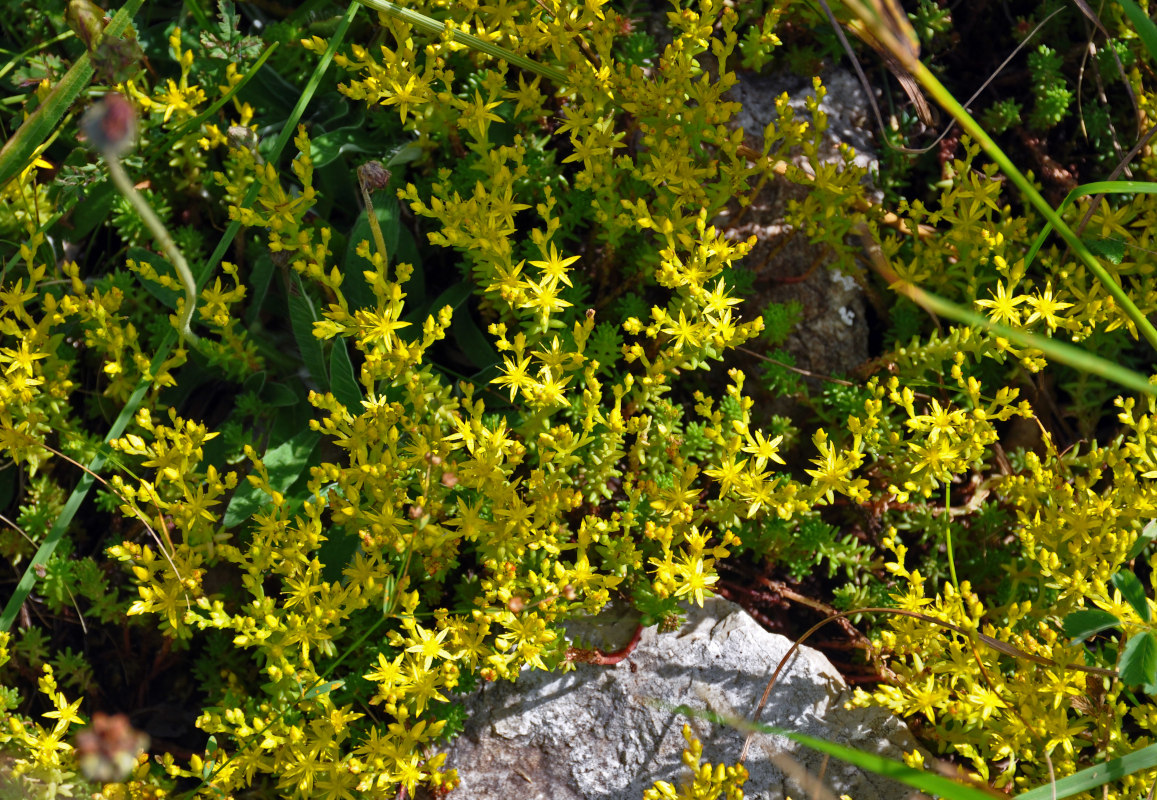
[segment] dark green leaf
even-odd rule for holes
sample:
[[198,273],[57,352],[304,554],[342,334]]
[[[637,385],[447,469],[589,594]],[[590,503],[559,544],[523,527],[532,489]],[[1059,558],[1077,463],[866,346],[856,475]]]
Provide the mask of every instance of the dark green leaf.
[[249,303],[245,319],[246,325],[251,326],[256,322],[263,306],[274,272],[274,264],[268,251],[263,251],[261,255],[256,259],[250,274],[248,295]]
[[1126,560],[1131,561],[1141,555],[1145,548],[1157,538],[1157,520],[1150,520],[1144,527],[1141,533],[1131,548]]
[[293,273],[291,281],[289,301],[289,311],[292,330],[304,363],[311,376],[323,392],[329,389],[329,380],[325,367],[325,359],[322,344],[313,334],[313,323],[319,320],[299,275]]
[[330,361],[331,389],[335,397],[346,406],[350,413],[356,416],[362,412],[362,391],[356,377],[350,357],[347,350],[347,342],[339,337],[333,344]]
[[265,385],[267,374],[265,370],[260,370],[249,375],[242,384],[242,393],[252,393],[256,394],[260,393]]
[[1063,627],[1065,635],[1075,641],[1082,641],[1104,630],[1114,628],[1120,625],[1120,621],[1114,614],[1098,609],[1087,609],[1071,613],[1064,618]]
[[323,168],[339,158],[342,154],[372,152],[376,151],[375,143],[368,138],[363,123],[358,123],[324,133],[311,141],[311,156],[314,162],[315,168]]
[[[316,432],[305,430],[267,451],[263,460],[269,475],[270,488],[279,492],[287,491],[303,472],[307,466],[320,437]],[[230,502],[222,521],[225,527],[233,527],[256,513],[271,497],[267,492],[254,486],[247,480],[241,483]]]
[[1150,621],[1151,615],[1144,588],[1140,581],[1132,571],[1122,570],[1112,576],[1111,582],[1122,594],[1124,598],[1138,615],[1146,622]]
[[454,342],[476,369],[483,370],[497,363],[501,360],[489,337],[478,325],[466,304],[471,294],[471,287],[466,281],[459,281],[436,298],[431,305],[430,314],[437,314],[444,306],[449,305],[455,310],[450,327],[450,334]]
[[278,408],[282,408],[294,406],[300,399],[299,395],[289,387],[282,383],[270,383],[265,385],[260,395],[262,403],[269,407]]
[[1105,259],[1115,265],[1119,265],[1123,261],[1125,250],[1125,245],[1122,240],[1114,238],[1107,239],[1095,239],[1084,242],[1089,250],[1095,255]]
[[1128,686],[1151,684],[1157,681],[1157,639],[1151,631],[1145,631],[1130,638],[1123,649],[1118,666],[1121,682]]
[[[370,262],[357,254],[357,247],[363,240],[369,242],[372,250],[376,247],[367,213],[363,210],[350,232],[343,265],[344,282],[342,287],[353,308],[376,308],[376,299],[363,274],[371,266]],[[375,202],[374,209],[387,249],[387,260],[389,264],[397,263],[397,254],[401,229],[398,202],[393,198],[380,196]]]
[[111,211],[116,192],[111,181],[101,181],[85,189],[81,200],[74,206],[68,219],[69,227],[68,236],[70,241],[82,241],[94,230],[107,219]]

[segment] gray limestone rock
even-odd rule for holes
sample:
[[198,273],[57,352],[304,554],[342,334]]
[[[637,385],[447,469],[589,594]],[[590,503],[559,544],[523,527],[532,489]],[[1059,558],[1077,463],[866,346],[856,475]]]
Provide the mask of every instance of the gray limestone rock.
[[[488,684],[467,700],[470,718],[464,733],[448,747],[448,765],[459,769],[462,785],[450,796],[480,800],[637,800],[658,779],[677,785],[688,775],[681,762],[684,723],[689,723],[704,745],[704,762],[734,764],[743,746],[744,733],[672,710],[676,705],[749,717],[777,664],[793,644],[783,637],[766,632],[739,606],[714,598],[702,609],[692,608],[681,631],[664,634],[648,628],[632,655],[612,667],[583,664],[566,674],[525,671],[515,683]],[[843,709],[849,693],[840,675],[820,652],[802,646],[777,681],[761,719],[765,722],[896,759],[916,745],[904,723],[878,709]],[[799,800],[828,796],[799,781],[816,774],[835,796],[846,793],[858,800],[899,800],[913,794],[904,787],[823,756],[779,736],[757,735],[745,764],[752,775],[745,787],[746,797],[758,800],[791,796]],[[628,612],[610,613],[570,630],[571,637],[609,650],[628,640],[636,619]]]

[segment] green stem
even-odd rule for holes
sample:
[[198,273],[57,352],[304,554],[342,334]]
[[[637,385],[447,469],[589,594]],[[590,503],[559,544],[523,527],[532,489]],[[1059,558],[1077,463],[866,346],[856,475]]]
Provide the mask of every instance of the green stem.
[[959,595],[960,588],[955,568],[951,526],[950,485],[946,480],[944,487],[944,507],[943,516],[945,527],[945,535],[946,551],[948,560],[950,576],[953,585]]
[[115,185],[129,201],[145,223],[176,270],[182,282],[186,297],[183,311],[179,323],[179,334],[190,343],[196,344],[200,339],[191,331],[191,323],[195,308],[197,292],[195,280],[180,250],[172,239],[167,229],[143,196],[135,188],[116,155],[106,151],[104,154]]
[[377,248],[383,260],[384,277],[388,279],[389,256],[381,229],[372,201],[371,192],[363,182],[359,183],[366,209],[368,222]]

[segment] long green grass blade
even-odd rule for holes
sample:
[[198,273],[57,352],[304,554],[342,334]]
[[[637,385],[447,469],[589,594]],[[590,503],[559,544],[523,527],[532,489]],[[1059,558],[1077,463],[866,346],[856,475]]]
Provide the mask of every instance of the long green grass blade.
[[1067,365],[1083,372],[1097,375],[1131,390],[1146,394],[1157,394],[1157,385],[1152,383],[1142,374],[1126,368],[1115,362],[1099,357],[1077,347],[1053,338],[1042,336],[994,322],[984,315],[967,309],[938,296],[914,287],[908,287],[907,293],[915,302],[936,314],[979,328],[987,330],[1020,346],[1038,349],[1050,360]]
[[[1125,181],[1103,181],[1084,184],[1073,189],[1057,208],[1058,215],[1078,198],[1086,196],[1102,194],[1157,194],[1157,183],[1149,182]],[[1025,259],[1026,267],[1031,264],[1036,255],[1044,244],[1054,227],[1047,221],[1045,226],[1026,255]]]
[[1145,12],[1132,0],[1118,0],[1121,6],[1152,58],[1157,59],[1157,27]]
[[676,713],[702,718],[746,732],[754,732],[782,736],[823,753],[833,756],[860,768],[897,781],[930,795],[957,800],[992,800],[992,795],[979,788],[947,778],[933,772],[914,769],[900,762],[789,730],[728,715],[723,715],[686,706],[678,706],[672,709]]
[[1131,774],[1157,767],[1157,743],[1104,763],[1096,765],[1059,780],[1052,784],[1041,786],[1016,796],[1015,800],[1049,800],[1063,798],[1090,791]]
[[[94,73],[87,51],[72,66],[36,111],[23,122],[21,126],[0,150],[0,188],[31,163],[37,149],[49,136],[65,115],[77,97],[89,83]],[[130,0],[117,13],[105,28],[103,37],[120,37],[144,0]]]
[[1067,243],[1079,260],[1089,268],[1150,345],[1157,351],[1157,331],[1124,290],[1103,267],[1077,235],[1044,199],[1033,185],[984,129],[939,80],[886,25],[882,24],[878,13],[874,13],[859,0],[844,0],[845,5],[855,14],[879,42],[921,85],[945,109],[949,112],[963,131],[980,144],[986,153],[1029,202]]
[[[50,559],[95,481],[93,474],[98,473],[107,459],[107,454],[101,451],[87,465],[88,472],[82,474],[47,536],[30,561],[0,616],[0,631],[10,630],[15,618],[37,579],[37,569]],[[105,442],[121,437],[152,384],[147,381],[142,381],[136,388],[105,437]],[[151,363],[150,370],[152,374],[158,373],[170,353],[176,329],[158,350]]]

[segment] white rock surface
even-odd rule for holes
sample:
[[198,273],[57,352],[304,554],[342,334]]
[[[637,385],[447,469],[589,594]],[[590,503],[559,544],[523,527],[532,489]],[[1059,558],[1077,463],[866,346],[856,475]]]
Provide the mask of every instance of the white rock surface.
[[[630,657],[614,666],[581,665],[568,674],[525,671],[516,683],[487,684],[466,703],[471,715],[464,734],[449,746],[448,765],[458,768],[462,785],[449,797],[476,800],[636,800],[658,779],[677,785],[688,775],[680,760],[685,743],[680,732],[687,721],[704,744],[704,761],[734,763],[742,749],[744,734],[701,718],[674,713],[675,705],[750,717],[777,663],[793,644],[788,639],[766,632],[739,606],[714,598],[702,609],[692,608],[681,631],[663,634],[649,628]],[[763,722],[894,758],[916,745],[904,724],[881,710],[869,709],[844,710],[848,690],[839,674],[822,653],[803,646],[780,677],[762,714]],[[825,796],[785,775],[777,761],[793,773],[792,761],[821,780],[837,796],[847,793],[857,800],[899,800],[913,794],[903,786],[858,770],[776,736],[758,735],[745,762],[750,774],[745,797],[759,800],[791,796],[798,800]],[[605,613],[580,631],[578,626],[570,632],[611,651],[629,638],[635,617],[622,613],[609,619]]]

